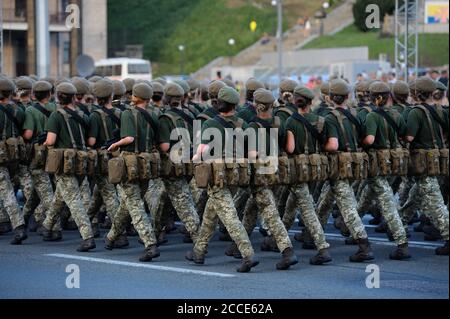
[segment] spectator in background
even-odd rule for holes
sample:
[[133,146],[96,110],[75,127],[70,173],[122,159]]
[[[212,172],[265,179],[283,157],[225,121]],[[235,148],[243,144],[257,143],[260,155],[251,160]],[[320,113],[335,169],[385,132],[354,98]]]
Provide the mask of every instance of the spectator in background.
[[433,70],[430,72],[430,76],[433,80],[437,81],[439,77],[439,72],[437,70]]
[[396,73],[394,72],[390,72],[388,76],[388,83],[393,84],[395,84],[397,81],[396,77]]
[[370,80],[376,80],[377,78],[377,73],[375,72],[371,72],[369,75]]
[[262,38],[261,40],[261,44],[264,45],[270,42],[270,38],[268,34],[266,33],[264,33]]
[[362,73],[358,73],[356,79],[357,82],[362,82],[366,79],[365,78]]
[[442,83],[446,86],[448,87],[448,71],[446,70],[442,70],[441,73],[439,80]]
[[322,83],[323,85],[323,80],[321,76],[319,76],[315,79],[314,86],[313,90],[316,96],[316,97],[320,95],[321,89]]
[[216,76],[217,76],[217,80],[222,80],[222,72],[221,71],[217,71]]
[[306,18],[304,30],[304,37],[308,37],[310,36],[311,28],[311,23],[309,19],[310,18]]

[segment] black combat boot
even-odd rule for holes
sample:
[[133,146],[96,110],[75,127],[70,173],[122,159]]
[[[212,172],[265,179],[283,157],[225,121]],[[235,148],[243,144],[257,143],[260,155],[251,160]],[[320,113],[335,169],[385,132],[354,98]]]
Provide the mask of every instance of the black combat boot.
[[160,254],[159,250],[156,245],[153,245],[145,249],[144,253],[139,259],[139,261],[144,262],[149,262],[153,260],[151,259],[157,258],[161,255]]
[[431,224],[432,225],[425,225],[423,228],[424,236],[424,240],[427,241],[435,241],[443,239],[439,231],[435,226]]
[[27,239],[28,238],[25,227],[24,225],[17,227],[14,231],[14,237],[11,241],[10,244],[13,245],[21,245],[23,241]]
[[328,263],[332,261],[332,259],[329,253],[328,249],[323,249],[319,251],[318,254],[310,258],[310,264],[313,265],[322,265],[326,263]]
[[345,245],[353,246],[354,245],[358,245],[358,241],[353,238],[354,237],[348,237],[350,238],[346,238],[345,241]]
[[259,227],[259,233],[264,237],[268,237],[269,235],[268,231],[262,227]]
[[182,225],[178,228],[178,232],[184,235],[187,234],[188,234],[188,232],[185,226],[183,225]]
[[102,229],[106,229],[107,230],[111,229],[112,225],[112,223],[110,219],[106,215],[104,222],[100,224],[100,228]]
[[396,250],[394,252],[390,253],[389,258],[392,260],[406,260],[411,258],[411,256],[408,251],[408,244],[406,243],[398,246]]
[[295,254],[293,248],[288,248],[284,250],[282,254],[282,258],[280,262],[276,264],[277,271],[278,270],[287,270],[292,266],[297,264],[298,263],[298,259]]
[[373,217],[369,222],[370,225],[380,225],[383,221],[382,216],[379,212],[375,213]]
[[96,246],[95,242],[93,238],[89,238],[91,239],[83,240],[83,241],[77,249],[78,252],[87,252],[91,250],[96,248]]
[[225,255],[231,257],[233,257],[237,259],[241,259],[243,258],[236,244],[236,243],[233,242],[227,249],[225,252]]
[[157,239],[157,245],[160,246],[164,244],[168,243],[168,239],[166,237],[166,231],[160,231],[162,232],[158,234]]
[[203,265],[205,262],[205,255],[195,251],[196,250],[191,250],[186,253],[185,258],[189,261],[191,261],[197,264]]
[[259,261],[257,261],[254,259],[246,257],[247,258],[244,258],[241,265],[237,268],[237,272],[242,273],[247,273],[251,271],[251,269],[259,265]]
[[425,215],[421,215],[419,218],[420,222],[418,225],[413,228],[414,232],[423,232],[423,227],[428,224],[429,224],[429,220],[428,219]]
[[194,243],[193,242],[193,241],[190,234],[185,234],[183,238],[183,243],[190,244]]
[[11,223],[9,222],[2,222],[4,223],[0,223],[0,235],[2,235],[8,233],[12,231]]
[[123,235],[118,236],[114,243],[114,248],[116,248],[120,249],[125,248],[129,246],[129,242],[125,234],[121,234]]
[[359,250],[353,255],[349,257],[350,262],[358,262],[358,263],[366,261],[373,260],[374,258],[373,253],[371,249],[370,244],[367,238],[363,239],[358,239]]
[[449,241],[447,240],[444,245],[444,246],[436,248],[435,253],[436,255],[443,256],[448,256],[449,254]]
[[130,224],[126,229],[126,235],[130,237],[137,237],[138,235],[138,234],[134,227]]
[[63,224],[63,230],[72,231],[78,230],[78,227],[74,220],[70,219],[68,219],[66,223]]
[[302,246],[303,249],[308,250],[312,250],[316,249],[316,247],[312,237],[309,231],[305,229],[304,232],[304,240]]
[[219,241],[230,242],[232,242],[232,239],[228,233],[220,233],[219,237]]
[[110,251],[114,249],[115,247],[115,241],[111,240],[106,236],[105,235],[104,244],[105,244],[104,247],[106,250],[110,250]]

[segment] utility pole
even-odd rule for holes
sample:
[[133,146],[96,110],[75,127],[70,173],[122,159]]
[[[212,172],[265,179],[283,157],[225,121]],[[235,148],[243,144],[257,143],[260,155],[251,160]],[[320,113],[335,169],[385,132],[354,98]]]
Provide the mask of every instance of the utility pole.
[[50,42],[49,23],[49,19],[48,0],[41,0],[35,2],[36,8],[36,42],[37,64],[37,74],[39,78],[45,77],[49,75],[50,67]]
[[278,22],[277,35],[278,43],[277,47],[278,51],[278,75],[279,81],[281,81],[283,76],[283,5],[282,0],[277,0]]

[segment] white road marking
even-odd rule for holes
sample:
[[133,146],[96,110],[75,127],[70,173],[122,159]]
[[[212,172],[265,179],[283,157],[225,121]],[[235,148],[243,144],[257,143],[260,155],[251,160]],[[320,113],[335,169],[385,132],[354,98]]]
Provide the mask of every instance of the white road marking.
[[204,276],[216,277],[225,278],[232,278],[236,276],[229,274],[215,272],[211,272],[196,270],[181,268],[162,266],[122,261],[106,259],[80,256],[75,255],[61,254],[47,254],[44,256],[59,258],[77,260],[91,262],[102,263],[106,264],[123,266],[139,268],[143,268],[162,271],[177,272],[177,273],[192,274]]

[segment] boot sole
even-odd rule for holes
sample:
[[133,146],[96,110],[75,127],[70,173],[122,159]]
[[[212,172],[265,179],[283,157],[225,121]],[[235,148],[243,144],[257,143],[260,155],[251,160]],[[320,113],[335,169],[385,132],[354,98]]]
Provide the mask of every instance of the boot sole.
[[77,249],[78,252],[89,252],[91,250],[95,249],[96,247],[95,245],[87,248],[80,249]]
[[318,266],[323,265],[327,263],[333,262],[332,261],[331,257],[330,259],[327,259],[314,262],[310,261],[310,265]]

